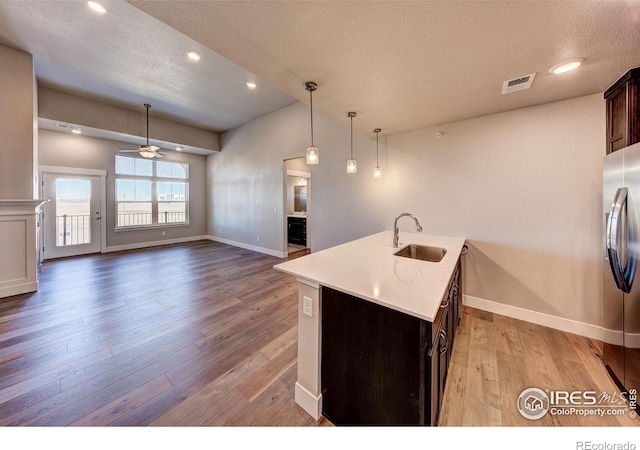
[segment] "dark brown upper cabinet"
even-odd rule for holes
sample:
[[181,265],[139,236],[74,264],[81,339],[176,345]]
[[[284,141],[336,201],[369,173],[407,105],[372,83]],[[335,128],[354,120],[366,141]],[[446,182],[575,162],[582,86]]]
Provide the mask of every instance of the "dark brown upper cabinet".
[[610,88],[605,91],[604,96],[607,107],[607,154],[638,142],[640,139],[640,118],[639,109],[640,105],[638,97],[638,87],[640,76],[640,67],[632,68],[613,84]]

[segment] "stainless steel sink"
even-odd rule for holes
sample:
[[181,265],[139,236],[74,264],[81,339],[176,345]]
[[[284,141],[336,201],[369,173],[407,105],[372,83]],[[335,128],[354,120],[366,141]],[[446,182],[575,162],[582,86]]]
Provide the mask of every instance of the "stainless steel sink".
[[432,262],[438,262],[442,260],[448,250],[438,247],[425,246],[413,244],[409,244],[393,254],[398,256],[427,261]]

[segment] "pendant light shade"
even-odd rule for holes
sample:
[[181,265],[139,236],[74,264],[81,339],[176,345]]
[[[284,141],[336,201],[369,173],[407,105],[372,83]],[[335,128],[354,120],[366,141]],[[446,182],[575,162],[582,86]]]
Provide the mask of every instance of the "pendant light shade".
[[353,156],[353,118],[358,114],[355,112],[348,112],[347,115],[351,120],[351,149],[350,158],[347,162],[347,173],[352,174],[357,173],[357,163]]
[[310,81],[304,84],[306,90],[309,91],[310,99],[310,107],[311,115],[310,113],[311,131],[311,144],[306,150],[306,163],[309,165],[317,165],[319,162],[319,155],[318,148],[314,145],[313,140],[313,113],[312,92],[317,89],[317,83]]
[[373,177],[376,178],[381,178],[382,176],[381,167],[380,169],[378,157],[379,153],[379,141],[378,136],[381,131],[381,129],[377,128],[373,130],[376,135],[376,166],[374,170]]

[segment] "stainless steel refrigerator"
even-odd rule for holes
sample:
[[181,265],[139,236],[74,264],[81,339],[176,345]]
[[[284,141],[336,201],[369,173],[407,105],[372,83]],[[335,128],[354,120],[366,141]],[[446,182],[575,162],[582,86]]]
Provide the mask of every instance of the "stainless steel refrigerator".
[[640,254],[638,219],[640,212],[640,143],[614,152],[606,156],[603,163],[603,207],[605,231],[604,236],[603,299],[604,357],[607,370],[623,392],[640,388],[640,276],[637,272],[637,265]]

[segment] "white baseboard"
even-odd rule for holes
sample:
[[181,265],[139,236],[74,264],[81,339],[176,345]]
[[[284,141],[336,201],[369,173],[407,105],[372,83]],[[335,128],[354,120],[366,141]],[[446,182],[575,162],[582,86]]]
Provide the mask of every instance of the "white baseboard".
[[202,240],[210,240],[238,247],[281,258],[286,258],[288,254],[269,249],[231,240],[210,235],[201,235],[198,236],[152,241],[112,246],[106,247],[103,253],[131,250],[158,246],[176,244]]
[[603,329],[602,327],[576,321],[534,311],[491,301],[467,295],[463,295],[463,304],[474,308],[544,326],[579,335],[603,341]]
[[106,247],[103,253],[115,252],[119,251],[130,250],[166,245],[177,244],[196,241],[201,240],[208,240],[211,238],[205,234],[200,236],[195,236],[162,240],[154,241],[143,242],[128,244],[112,246]]
[[316,420],[320,418],[322,414],[322,394],[317,397],[310,392],[297,382],[295,384],[295,390],[294,394],[295,402],[300,406]]
[[3,298],[22,294],[27,293],[36,292],[38,289],[38,282],[26,281],[21,280],[15,281],[9,281],[4,283],[0,283],[0,299]]
[[285,258],[288,256],[286,252],[281,252],[265,248],[223,238],[216,236],[210,235],[206,237],[206,238],[214,241],[238,247],[269,255],[281,258]]

